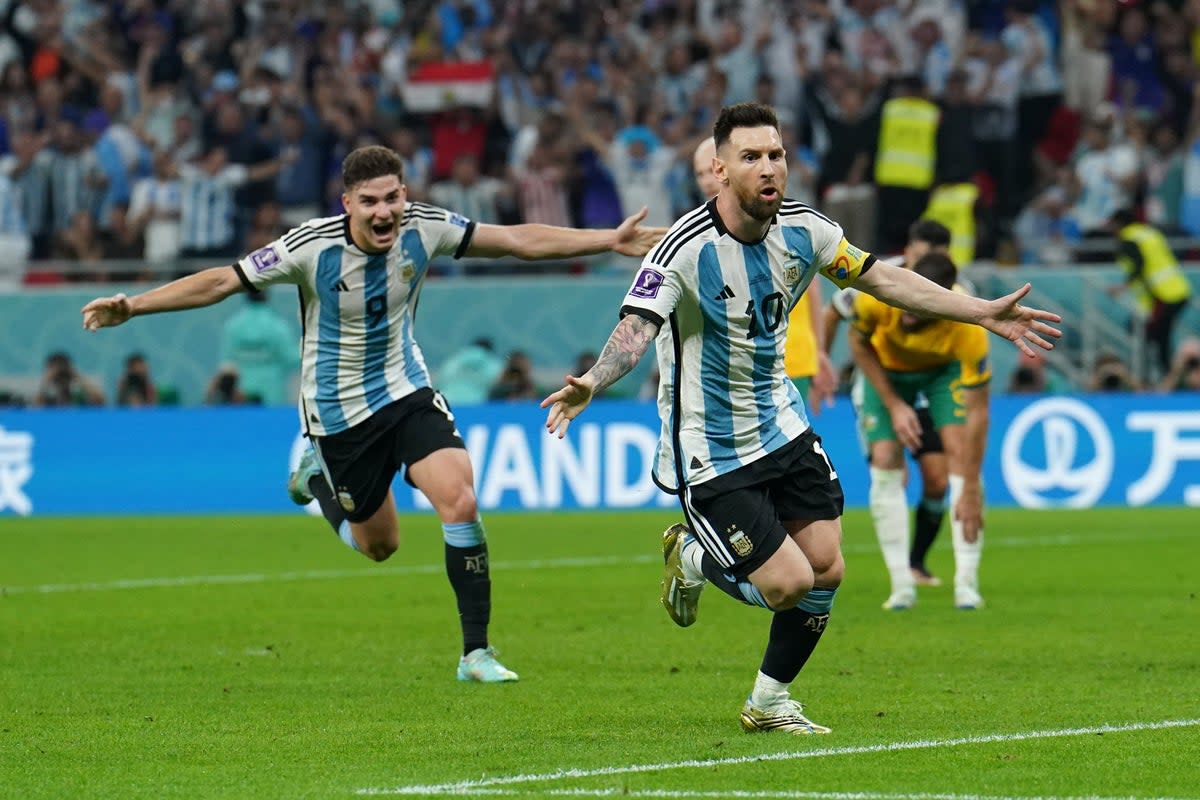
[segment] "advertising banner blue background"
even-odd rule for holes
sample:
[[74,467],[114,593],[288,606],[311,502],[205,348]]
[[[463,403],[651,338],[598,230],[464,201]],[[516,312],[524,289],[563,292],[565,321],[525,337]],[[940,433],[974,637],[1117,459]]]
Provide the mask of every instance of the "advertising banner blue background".
[[[267,513],[292,510],[283,485],[303,446],[296,415],[291,409],[202,408],[118,410],[25,410],[0,412],[0,515]],[[1200,505],[1200,395],[1181,394],[1164,396],[1000,397],[993,399],[985,478],[989,506],[1082,507],[1113,505]],[[482,509],[671,508],[676,501],[653,486],[648,475],[660,426],[654,406],[645,402],[595,402],[563,442],[545,433],[545,413],[532,403],[493,405],[460,409],[455,418],[472,454]],[[867,505],[868,477],[849,404],[843,400],[817,417],[815,425],[843,483],[848,507]],[[400,509],[427,508],[419,496],[398,478],[395,487]]]

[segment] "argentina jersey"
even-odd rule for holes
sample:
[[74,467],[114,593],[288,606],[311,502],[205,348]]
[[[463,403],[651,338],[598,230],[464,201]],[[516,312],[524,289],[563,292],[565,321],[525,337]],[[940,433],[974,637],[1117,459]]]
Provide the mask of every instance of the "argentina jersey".
[[305,432],[319,436],[337,433],[360,423],[381,408],[431,383],[428,369],[413,332],[416,303],[431,260],[440,255],[461,256],[469,245],[475,223],[441,208],[409,202],[395,244],[385,253],[367,254],[351,242],[347,215],[308,221],[267,246],[252,253],[234,265],[245,286],[252,290],[279,283],[293,283],[299,286],[302,324],[300,411]]
[[661,325],[656,342],[660,379],[658,402],[663,425],[653,474],[661,489],[675,493],[682,485],[696,485],[744,467],[802,435],[810,426],[802,397],[783,369],[788,315],[818,271],[842,288],[854,282],[874,258],[846,242],[840,226],[800,202],[786,199],[765,237],[756,243],[741,242],[726,229],[712,200],[680,219],[646,257],[621,307],[622,316],[633,313]]

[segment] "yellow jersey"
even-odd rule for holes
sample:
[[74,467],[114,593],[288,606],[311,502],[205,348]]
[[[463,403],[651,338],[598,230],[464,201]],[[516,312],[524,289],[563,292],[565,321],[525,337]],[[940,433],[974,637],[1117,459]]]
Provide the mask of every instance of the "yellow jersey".
[[818,362],[817,343],[813,332],[809,299],[806,295],[802,295],[789,315],[786,336],[784,364],[786,373],[789,378],[810,377],[816,375]]
[[947,320],[936,320],[915,331],[905,331],[901,326],[902,310],[888,305],[865,293],[859,293],[854,300],[852,323],[855,329],[868,336],[884,368],[890,371],[907,373],[931,370],[959,361],[962,369],[961,382],[964,387],[982,386],[990,380],[988,331],[979,326]]

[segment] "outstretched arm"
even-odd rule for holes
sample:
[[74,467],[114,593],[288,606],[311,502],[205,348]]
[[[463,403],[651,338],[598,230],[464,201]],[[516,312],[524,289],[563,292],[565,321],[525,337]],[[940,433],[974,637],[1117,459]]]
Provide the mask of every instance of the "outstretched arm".
[[610,251],[629,256],[644,256],[665,234],[668,229],[643,227],[639,224],[648,210],[644,209],[629,217],[616,229],[576,229],[537,224],[526,224],[507,226],[479,224],[465,253],[466,257],[488,257],[511,256],[532,260],[576,257]]
[[93,300],[82,308],[84,329],[95,331],[104,327],[118,326],[135,316],[202,307],[214,304],[241,290],[243,285],[235,270],[229,266],[212,268],[184,277],[130,298],[123,294]]
[[888,304],[921,315],[977,324],[1015,343],[1026,355],[1034,356],[1030,343],[1047,350],[1054,347],[1043,335],[1058,338],[1062,333],[1046,322],[1061,322],[1061,316],[1050,312],[1018,305],[1020,301],[1032,288],[1027,284],[1006,296],[990,301],[946,289],[912,271],[877,260],[871,268],[861,275],[854,285]]
[[567,376],[567,385],[542,400],[541,407],[550,407],[546,423],[548,431],[563,438],[571,421],[586,408],[594,394],[610,386],[633,369],[658,333],[659,325],[635,314],[628,314],[617,325],[596,362],[588,372],[579,377]]

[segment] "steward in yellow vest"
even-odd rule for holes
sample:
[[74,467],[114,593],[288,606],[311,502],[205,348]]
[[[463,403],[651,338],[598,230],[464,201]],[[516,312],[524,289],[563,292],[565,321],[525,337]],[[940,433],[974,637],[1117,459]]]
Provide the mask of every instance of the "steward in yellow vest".
[[1112,216],[1111,225],[1118,237],[1116,259],[1127,275],[1125,284],[1111,287],[1110,294],[1117,294],[1127,289],[1131,290],[1139,307],[1146,315],[1145,334],[1160,367],[1164,373],[1170,370],[1172,328],[1179,314],[1186,306],[1191,296],[1192,289],[1165,237],[1154,227],[1137,221],[1130,210],[1120,210]]

